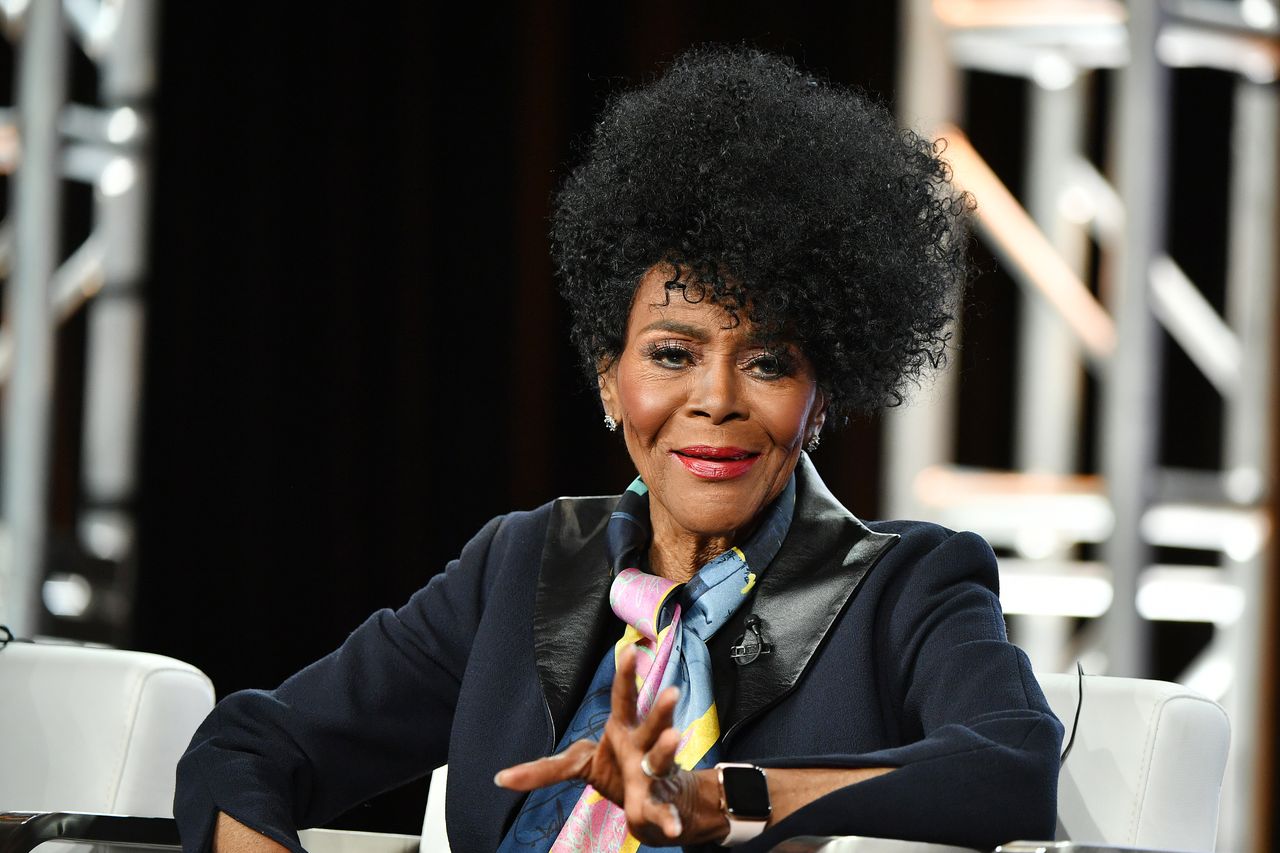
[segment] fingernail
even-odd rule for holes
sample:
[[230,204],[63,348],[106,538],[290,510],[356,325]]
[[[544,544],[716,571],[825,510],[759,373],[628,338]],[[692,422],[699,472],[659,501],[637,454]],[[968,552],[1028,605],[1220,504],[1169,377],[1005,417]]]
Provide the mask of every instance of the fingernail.
[[494,785],[501,787],[505,787],[503,781],[504,771],[500,771],[494,775]]
[[669,809],[671,813],[674,826],[674,830],[671,837],[677,837],[682,834],[682,823],[677,808],[673,805],[669,805]]

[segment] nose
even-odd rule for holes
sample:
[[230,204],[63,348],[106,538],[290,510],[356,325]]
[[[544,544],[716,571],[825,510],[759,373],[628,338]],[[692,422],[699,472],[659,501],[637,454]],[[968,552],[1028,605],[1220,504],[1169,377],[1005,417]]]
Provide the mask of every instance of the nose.
[[690,416],[709,418],[713,424],[720,424],[731,420],[745,418],[746,413],[739,383],[741,378],[738,369],[731,359],[716,359],[704,364],[696,373],[687,406]]

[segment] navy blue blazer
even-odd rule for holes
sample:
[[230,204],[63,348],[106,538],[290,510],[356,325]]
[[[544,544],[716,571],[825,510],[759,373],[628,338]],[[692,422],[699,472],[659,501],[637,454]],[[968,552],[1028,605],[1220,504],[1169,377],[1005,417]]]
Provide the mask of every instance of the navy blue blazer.
[[[739,850],[760,852],[792,836],[850,834],[906,838],[988,848],[1012,839],[1053,837],[1062,726],[1049,709],[1024,654],[1007,640],[998,598],[995,556],[980,537],[918,522],[861,523],[836,501],[803,455],[797,470],[797,507],[788,536],[746,605],[709,643],[724,759],[794,767],[895,767],[893,772],[838,790],[795,812]],[[243,691],[223,699],[200,728],[179,765],[175,812],[186,850],[208,850],[218,809],[298,851],[295,828],[322,824],[369,797],[450,764],[446,814],[453,853],[490,853],[499,845],[524,796],[493,786],[498,769],[551,752],[581,699],[602,651],[620,632],[606,602],[610,580],[602,534],[616,498],[562,498],[533,511],[513,513],[490,521],[447,568],[399,609],[376,612],[335,651],[269,691]],[[758,616],[775,652],[739,666],[728,653],[748,614]]]

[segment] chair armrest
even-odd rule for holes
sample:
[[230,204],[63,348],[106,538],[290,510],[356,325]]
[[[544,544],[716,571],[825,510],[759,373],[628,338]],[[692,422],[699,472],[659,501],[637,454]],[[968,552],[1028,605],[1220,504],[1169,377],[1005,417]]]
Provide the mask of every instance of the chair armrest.
[[995,853],[1175,853],[1175,851],[1159,849],[1085,842],[1020,840],[1004,844],[996,848]]
[[[863,836],[830,836],[824,837],[804,836],[787,840],[774,847],[772,853],[974,853],[973,848],[953,846],[924,842]],[[1015,853],[1034,853],[1034,851],[1015,851]]]
[[164,850],[181,850],[181,845],[175,820],[168,818],[151,818],[67,812],[0,812],[0,853],[27,853],[38,845],[50,840],[81,841],[133,849]]
[[[772,849],[771,853],[973,853],[975,849],[923,842],[860,836],[813,837],[805,836],[786,840]],[[1064,841],[1037,841],[1022,840],[1007,843],[996,848],[994,853],[1174,853],[1170,851],[1145,848]]]
[[420,836],[397,834],[368,832],[351,830],[307,829],[299,832],[299,837],[303,847],[310,853],[417,853],[420,845]]

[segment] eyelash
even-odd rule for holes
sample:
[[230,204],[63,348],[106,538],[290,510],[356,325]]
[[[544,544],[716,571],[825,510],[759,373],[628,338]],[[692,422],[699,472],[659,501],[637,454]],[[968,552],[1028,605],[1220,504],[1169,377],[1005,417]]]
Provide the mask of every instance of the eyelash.
[[783,353],[775,352],[767,352],[747,360],[747,366],[753,367],[763,362],[772,362],[775,366],[774,370],[765,378],[772,379],[783,378],[792,374],[792,366],[789,360]]
[[[695,354],[687,345],[677,341],[658,341],[645,346],[643,353],[644,357],[668,369],[675,370],[686,366],[695,358]],[[770,361],[777,366],[770,372],[763,374],[756,374],[758,378],[769,380],[779,379],[791,375],[792,365],[785,353],[775,351],[758,354],[744,361],[741,366],[748,371]],[[682,361],[678,366],[666,362],[673,356]]]

